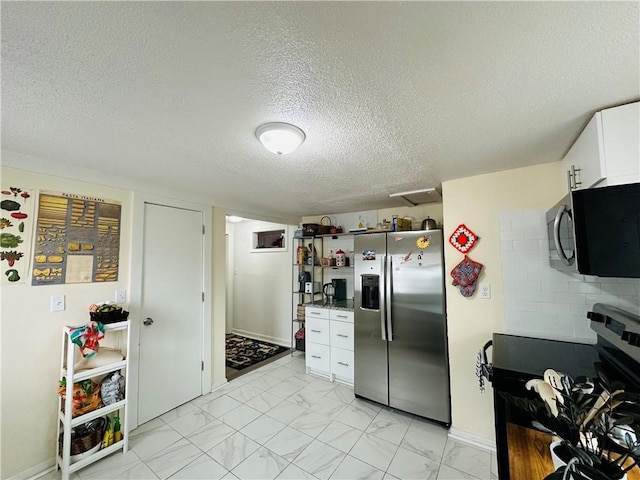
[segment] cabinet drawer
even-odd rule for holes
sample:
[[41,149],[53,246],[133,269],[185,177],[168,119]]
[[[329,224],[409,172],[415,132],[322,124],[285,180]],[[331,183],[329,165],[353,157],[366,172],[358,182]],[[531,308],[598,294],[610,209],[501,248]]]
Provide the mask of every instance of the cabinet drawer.
[[354,347],[354,327],[353,323],[349,323],[331,320],[330,323],[330,343],[331,347],[336,347],[347,350],[353,351]]
[[306,318],[307,320],[311,318],[324,318],[328,319],[329,317],[329,310],[320,308],[310,307],[305,307],[305,312]]
[[354,356],[353,351],[350,351],[331,347],[331,374],[337,378],[346,382],[353,383],[354,379]]
[[312,343],[306,343],[305,361],[307,369],[328,374],[330,371],[330,350],[329,346]]
[[329,321],[325,319],[309,318],[306,323],[305,330],[306,341],[309,342],[325,345],[329,345],[330,333],[330,328]]
[[329,318],[332,320],[338,320],[340,321],[353,323],[354,319],[354,313],[349,311],[335,310],[330,310],[330,314]]

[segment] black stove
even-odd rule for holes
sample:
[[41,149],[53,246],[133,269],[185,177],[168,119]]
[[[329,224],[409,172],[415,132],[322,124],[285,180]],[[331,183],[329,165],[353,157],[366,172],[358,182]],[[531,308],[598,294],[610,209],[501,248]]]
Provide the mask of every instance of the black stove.
[[500,396],[500,392],[506,392],[521,396],[525,391],[524,383],[533,378],[542,378],[545,370],[551,368],[569,375],[574,379],[580,376],[597,378],[597,370],[605,373],[610,380],[617,380],[625,384],[627,390],[640,393],[640,317],[618,308],[604,304],[595,304],[592,311],[588,313],[591,329],[597,333],[597,344],[587,344],[501,334],[493,334],[491,380],[494,392],[494,407],[499,479],[506,480],[510,479],[508,451],[507,422],[530,426],[530,420],[511,410],[509,404]]

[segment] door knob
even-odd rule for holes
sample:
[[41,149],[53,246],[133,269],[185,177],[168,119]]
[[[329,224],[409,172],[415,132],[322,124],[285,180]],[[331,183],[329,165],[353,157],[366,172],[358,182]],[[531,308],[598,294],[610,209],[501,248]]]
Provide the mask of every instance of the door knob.
[[147,317],[146,320],[143,321],[143,323],[145,326],[149,326],[154,323],[153,319],[149,317]]

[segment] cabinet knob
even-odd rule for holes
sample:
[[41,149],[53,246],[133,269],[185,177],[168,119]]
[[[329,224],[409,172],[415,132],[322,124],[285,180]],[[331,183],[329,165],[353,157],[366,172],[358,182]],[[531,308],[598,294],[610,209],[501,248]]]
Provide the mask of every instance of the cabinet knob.
[[153,324],[154,322],[152,318],[148,317],[143,321],[143,323],[145,326],[149,326]]

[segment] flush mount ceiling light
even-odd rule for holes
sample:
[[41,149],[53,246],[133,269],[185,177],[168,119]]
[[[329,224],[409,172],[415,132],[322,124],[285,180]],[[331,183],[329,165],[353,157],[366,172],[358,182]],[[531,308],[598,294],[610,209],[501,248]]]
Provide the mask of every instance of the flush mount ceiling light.
[[242,217],[231,215],[227,215],[226,219],[227,219],[228,222],[234,223],[238,223],[243,221],[245,219]]
[[256,136],[266,149],[273,153],[281,155],[293,152],[306,138],[305,133],[299,128],[290,124],[279,122],[273,122],[260,125],[255,132]]

